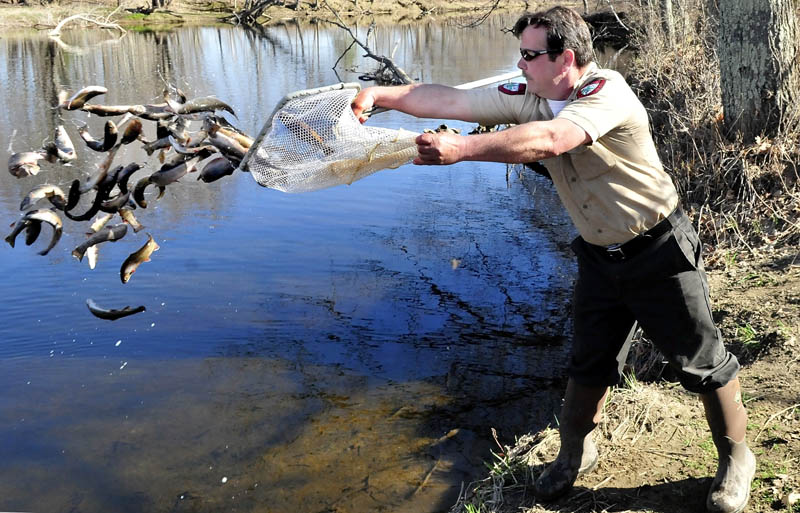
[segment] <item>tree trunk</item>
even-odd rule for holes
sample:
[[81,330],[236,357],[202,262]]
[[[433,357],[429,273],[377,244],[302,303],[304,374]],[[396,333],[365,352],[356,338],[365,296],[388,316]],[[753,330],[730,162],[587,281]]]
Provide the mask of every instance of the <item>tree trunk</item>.
[[749,142],[759,135],[771,135],[778,129],[782,114],[792,107],[797,97],[798,75],[797,55],[798,49],[798,33],[792,0],[719,0],[720,27],[718,41],[721,89],[725,123],[729,136],[741,135],[743,140]]
[[660,0],[659,4],[660,4],[661,19],[667,45],[670,49],[674,48],[676,40],[675,35],[675,22],[673,10],[672,0]]

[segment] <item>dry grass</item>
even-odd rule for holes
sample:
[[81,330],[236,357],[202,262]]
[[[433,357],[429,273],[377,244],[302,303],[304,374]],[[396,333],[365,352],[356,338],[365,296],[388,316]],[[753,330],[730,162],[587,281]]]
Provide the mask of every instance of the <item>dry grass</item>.
[[[642,384],[632,379],[625,386],[613,389],[606,402],[602,421],[594,435],[601,453],[601,461],[598,470],[578,480],[579,489],[558,503],[557,510],[574,512],[604,510],[597,503],[599,489],[611,485],[636,487],[648,483],[632,481],[630,475],[642,468],[665,466],[653,462],[691,459],[686,455],[669,447],[683,447],[681,440],[696,440],[707,436],[700,407],[696,399],[681,391],[667,387]],[[546,464],[554,459],[558,451],[559,441],[557,430],[549,427],[537,433],[527,434],[517,439],[515,445],[503,447],[489,467],[489,478],[472,483],[463,489],[458,501],[451,509],[449,513],[519,513],[542,513],[555,510],[536,503],[533,483]]]
[[729,137],[724,128],[714,22],[704,10],[705,1],[682,1],[683,8],[676,20],[676,43],[669,44],[657,12],[644,8],[631,12],[637,16],[636,25],[640,27],[634,41],[639,51],[630,71],[634,88],[650,113],[654,135],[664,165],[675,181],[684,204],[710,250],[710,262],[714,264],[714,250],[741,249],[753,252],[759,248],[778,247],[795,244],[800,240],[800,180],[796,163],[800,158],[800,105],[791,112],[786,112],[775,135],[758,137],[752,143]]

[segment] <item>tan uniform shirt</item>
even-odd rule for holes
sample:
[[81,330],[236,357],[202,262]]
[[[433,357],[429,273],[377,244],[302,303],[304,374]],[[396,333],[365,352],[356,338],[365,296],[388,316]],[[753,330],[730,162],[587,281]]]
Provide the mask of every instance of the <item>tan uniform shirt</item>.
[[[670,177],[664,172],[650,133],[646,110],[620,74],[612,70],[601,69],[592,63],[575,88],[557,118],[569,120],[584,130],[593,141],[553,158],[543,160],[552,178],[558,194],[580,234],[587,242],[603,246],[624,242],[652,227],[672,212],[678,204],[678,195]],[[472,112],[477,122],[484,125],[515,124],[554,119],[546,99],[508,86],[497,88],[470,91]]]

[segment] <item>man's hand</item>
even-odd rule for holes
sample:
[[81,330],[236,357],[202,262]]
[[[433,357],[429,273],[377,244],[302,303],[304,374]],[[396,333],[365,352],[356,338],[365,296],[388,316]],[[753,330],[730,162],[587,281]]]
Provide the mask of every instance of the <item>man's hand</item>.
[[352,109],[356,117],[362,125],[367,120],[369,116],[364,113],[376,105],[375,104],[376,99],[373,88],[367,88],[360,91],[353,100],[351,104]]
[[415,139],[418,149],[419,156],[412,163],[419,165],[441,165],[452,164],[458,162],[462,159],[463,149],[466,141],[466,137],[446,132],[438,133],[426,133],[422,134]]

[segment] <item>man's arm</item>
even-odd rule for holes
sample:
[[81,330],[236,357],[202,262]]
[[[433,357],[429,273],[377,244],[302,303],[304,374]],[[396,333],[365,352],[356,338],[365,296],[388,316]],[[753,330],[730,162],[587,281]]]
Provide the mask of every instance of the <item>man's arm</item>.
[[547,121],[537,121],[521,124],[505,130],[482,134],[463,136],[447,133],[421,134],[416,140],[418,146],[419,156],[413,163],[433,165],[450,164],[461,161],[486,161],[510,163],[519,163],[532,162],[559,155],[580,145],[589,143],[591,139],[587,133],[571,121],[558,119]]
[[354,114],[362,123],[368,118],[363,113],[373,107],[382,107],[400,111],[421,118],[427,118],[450,119],[474,122],[465,91],[442,85],[428,84],[412,84],[403,86],[384,86],[366,88],[359,92],[352,103]]

